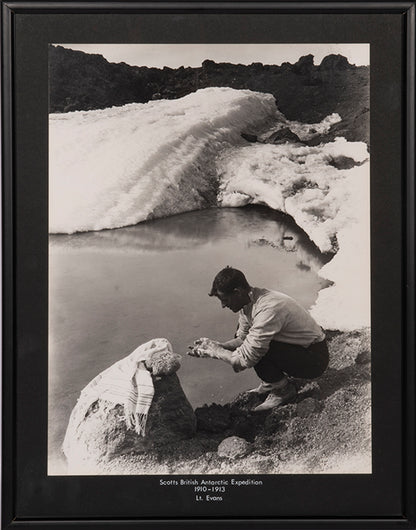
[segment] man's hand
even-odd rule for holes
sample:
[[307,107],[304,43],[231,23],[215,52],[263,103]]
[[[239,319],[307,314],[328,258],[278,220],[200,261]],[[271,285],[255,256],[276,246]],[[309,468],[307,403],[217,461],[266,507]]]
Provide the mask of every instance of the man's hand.
[[207,338],[202,338],[195,340],[193,346],[190,346],[189,349],[188,354],[195,357],[199,357],[212,358],[219,359],[219,352],[220,348],[219,343],[211,339]]
[[238,357],[233,352],[223,348],[222,344],[216,341],[214,341],[208,338],[200,338],[194,342],[194,345],[189,347],[188,355],[196,357],[201,357],[217,359],[221,360],[231,365],[235,372],[239,372],[245,369],[241,364]]

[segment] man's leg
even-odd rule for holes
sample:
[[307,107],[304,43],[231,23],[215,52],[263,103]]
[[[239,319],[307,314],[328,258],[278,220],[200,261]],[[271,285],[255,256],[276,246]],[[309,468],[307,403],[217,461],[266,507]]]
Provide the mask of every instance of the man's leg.
[[314,344],[307,348],[300,346],[272,341],[268,352],[254,368],[258,376],[265,382],[260,385],[259,390],[266,384],[270,393],[265,402],[254,409],[255,411],[266,410],[284,404],[293,399],[296,395],[296,389],[286,378],[285,374],[293,377],[313,379],[320,376],[325,370],[328,364],[329,356],[326,341]]
[[274,341],[272,341],[268,352],[254,368],[256,372],[262,380],[271,383],[278,381],[284,377],[284,374],[297,378],[313,379],[320,376],[328,366],[329,356],[326,340],[319,343],[315,343],[306,348],[301,346]]
[[276,363],[272,362],[274,361],[268,357],[267,353],[255,367],[254,365],[254,369],[258,376],[262,381],[260,385],[254,389],[247,391],[262,394],[268,393],[272,390],[284,386],[286,383],[286,376]]

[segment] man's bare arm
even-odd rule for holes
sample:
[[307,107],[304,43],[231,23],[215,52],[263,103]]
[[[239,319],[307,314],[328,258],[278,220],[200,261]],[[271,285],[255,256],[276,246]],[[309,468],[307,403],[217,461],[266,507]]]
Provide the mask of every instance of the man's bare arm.
[[217,359],[221,360],[231,365],[234,371],[238,372],[244,369],[239,360],[238,356],[235,356],[233,352],[224,348],[218,342],[205,338],[196,340],[194,346],[190,348],[189,355],[197,357],[201,357]]
[[218,343],[220,344],[218,345],[227,350],[233,351],[243,344],[243,340],[239,338],[235,338],[223,343]]

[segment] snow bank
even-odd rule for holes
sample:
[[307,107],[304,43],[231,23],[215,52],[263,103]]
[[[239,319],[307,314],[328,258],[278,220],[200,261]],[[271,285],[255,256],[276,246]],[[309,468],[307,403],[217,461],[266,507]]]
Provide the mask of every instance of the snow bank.
[[340,205],[335,220],[337,227],[337,238],[339,249],[335,257],[320,270],[320,275],[334,281],[333,287],[320,291],[316,304],[312,309],[312,315],[329,329],[349,330],[371,325],[371,294],[370,219],[370,187],[369,162],[362,166],[345,172],[345,194],[334,193]]
[[49,228],[51,233],[68,233],[126,226],[154,217],[160,217],[204,207],[216,202],[216,188],[215,157],[223,148],[245,142],[239,135],[243,129],[256,127],[275,117],[277,110],[272,95],[222,88],[207,88],[174,101],[165,100],[94,111],[51,115],[49,125],[49,191],[50,195]]
[[[321,291],[311,314],[326,328],[343,330],[354,329],[370,325],[370,266],[369,173],[368,152],[365,144],[348,142],[342,138],[337,138],[334,142],[315,147],[310,147],[288,144],[278,146],[257,144],[237,149],[233,148],[224,152],[218,162],[222,180],[219,197],[222,206],[240,206],[248,204],[263,204],[291,215],[323,252],[338,250],[336,256],[320,271],[320,275],[333,281],[335,285]],[[335,167],[340,161],[349,160],[349,169],[340,170]]]
[[359,165],[369,156],[364,143],[350,143],[339,137],[335,142],[315,147],[309,147],[290,144],[276,145],[253,144],[243,148],[226,150],[222,155],[218,163],[221,182],[219,199],[222,206],[241,206],[247,204],[265,204],[272,208],[290,214],[324,253],[333,250],[332,240],[341,227],[357,217],[354,204],[363,194],[367,184],[368,167],[358,166],[348,170],[338,170],[332,164],[340,157],[349,157]]

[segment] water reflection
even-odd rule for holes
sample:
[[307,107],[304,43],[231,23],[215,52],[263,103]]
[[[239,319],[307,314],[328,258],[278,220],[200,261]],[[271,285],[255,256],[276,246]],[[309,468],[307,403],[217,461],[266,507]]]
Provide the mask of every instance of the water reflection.
[[201,247],[216,241],[231,239],[240,241],[248,247],[267,246],[289,252],[296,252],[299,258],[298,266],[300,270],[318,270],[332,257],[322,253],[290,217],[261,206],[247,206],[243,208],[235,208],[210,209],[186,213],[141,223],[137,225],[124,228],[66,235],[50,235],[50,251],[67,251],[71,249],[104,252],[112,251],[145,252],[163,252]]

